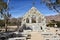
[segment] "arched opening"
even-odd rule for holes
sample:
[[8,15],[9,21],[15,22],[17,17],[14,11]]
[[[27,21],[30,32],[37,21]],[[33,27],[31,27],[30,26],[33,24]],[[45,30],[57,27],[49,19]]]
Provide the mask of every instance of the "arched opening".
[[26,23],[29,23],[29,18],[27,18],[26,21]]
[[42,27],[41,25],[41,29],[42,31]]
[[36,23],[36,16],[32,16],[32,23]]

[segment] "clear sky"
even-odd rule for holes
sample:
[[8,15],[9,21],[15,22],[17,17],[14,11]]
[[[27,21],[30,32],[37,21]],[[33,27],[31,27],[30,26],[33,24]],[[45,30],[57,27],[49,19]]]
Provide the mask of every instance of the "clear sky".
[[[31,8],[33,4],[32,5],[33,1],[34,0],[10,0],[9,5],[9,12],[11,13],[12,17],[18,18],[16,17],[21,17]],[[56,15],[58,13],[56,12],[48,9],[48,8],[44,3],[43,5],[40,1],[42,0],[35,0],[35,6],[43,15],[47,16],[52,15]],[[6,1],[7,1],[8,0],[6,0]]]

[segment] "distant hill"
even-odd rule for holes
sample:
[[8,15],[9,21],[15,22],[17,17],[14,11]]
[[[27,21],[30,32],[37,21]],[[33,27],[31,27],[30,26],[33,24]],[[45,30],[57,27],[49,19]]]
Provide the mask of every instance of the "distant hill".
[[60,15],[52,15],[50,16],[46,16],[45,19],[46,17],[46,22],[50,22],[51,20],[60,21]]
[[[53,15],[49,16],[45,16],[46,20],[47,23],[51,21],[51,20],[60,21],[60,15]],[[17,22],[18,19],[20,23],[21,21],[22,23],[22,18],[13,18],[9,20],[11,21],[9,22]]]

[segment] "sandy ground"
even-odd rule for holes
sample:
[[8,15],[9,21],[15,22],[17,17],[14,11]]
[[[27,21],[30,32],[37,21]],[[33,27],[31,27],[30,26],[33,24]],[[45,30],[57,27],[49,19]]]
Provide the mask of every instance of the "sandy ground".
[[39,33],[41,32],[31,32],[31,39],[27,39],[30,40],[43,40],[43,38],[41,34]]

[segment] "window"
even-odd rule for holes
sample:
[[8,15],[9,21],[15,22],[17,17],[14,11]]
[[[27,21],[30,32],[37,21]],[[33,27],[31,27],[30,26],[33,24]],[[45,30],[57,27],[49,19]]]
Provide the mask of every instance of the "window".
[[42,31],[42,27],[41,25],[41,29]]
[[32,23],[36,23],[36,16],[33,15],[32,18]]
[[27,18],[26,21],[26,23],[29,23],[29,18]]

